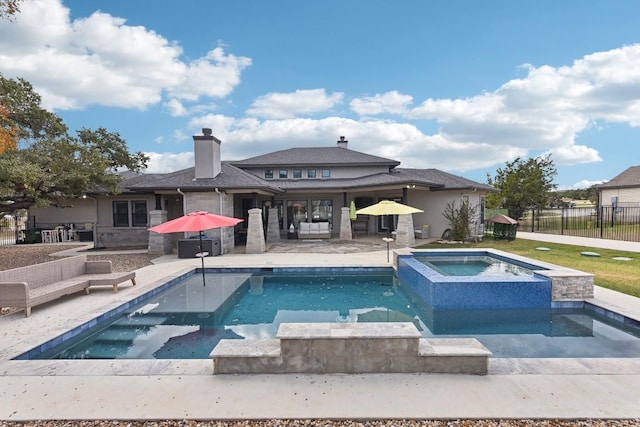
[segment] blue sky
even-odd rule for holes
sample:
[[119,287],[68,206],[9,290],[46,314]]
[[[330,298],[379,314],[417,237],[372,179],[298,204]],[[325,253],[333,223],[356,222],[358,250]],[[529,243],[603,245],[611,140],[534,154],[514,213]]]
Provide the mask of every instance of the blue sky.
[[289,1],[121,0],[23,0],[22,11],[13,22],[0,21],[0,73],[9,78],[23,77],[43,96],[43,105],[59,114],[72,129],[105,127],[124,136],[130,150],[150,154],[149,172],[166,172],[193,166],[192,135],[209,126],[222,142],[222,159],[235,160],[298,146],[331,146],[344,134],[351,149],[399,160],[402,167],[441,169],[482,182],[508,161],[550,153],[558,169],[558,188],[578,188],[609,180],[630,166],[639,165],[637,143],[640,129],[640,2],[635,0],[439,1],[414,0],[392,1],[364,0]]

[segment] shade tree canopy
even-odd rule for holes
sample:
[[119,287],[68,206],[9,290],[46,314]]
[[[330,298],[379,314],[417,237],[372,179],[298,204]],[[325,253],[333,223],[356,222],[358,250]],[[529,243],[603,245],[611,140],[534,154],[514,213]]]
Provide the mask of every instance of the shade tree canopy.
[[487,183],[495,187],[499,192],[488,194],[486,199],[488,207],[507,209],[509,217],[519,220],[523,217],[524,213],[531,208],[545,207],[549,199],[550,194],[556,187],[553,181],[557,172],[550,155],[526,159],[518,158],[505,164],[505,168],[498,168],[494,178],[487,174]]
[[106,192],[117,193],[120,180],[118,171],[126,169],[135,172],[140,172],[146,168],[148,157],[140,152],[130,153],[125,142],[118,133],[102,128],[94,130],[84,128],[71,135],[60,117],[40,107],[40,97],[28,82],[21,79],[6,79],[0,73],[0,213],[5,214],[32,207],[51,205],[63,207],[66,199],[77,198],[97,189]]
[[19,6],[22,0],[0,0],[0,19],[5,19],[12,20],[13,18],[20,10]]

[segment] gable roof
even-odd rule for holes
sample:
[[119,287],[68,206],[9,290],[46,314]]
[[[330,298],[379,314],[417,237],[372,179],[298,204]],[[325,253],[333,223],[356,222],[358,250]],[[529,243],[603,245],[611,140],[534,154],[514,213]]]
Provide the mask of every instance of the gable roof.
[[[165,174],[133,175],[122,184],[123,191],[134,192],[152,192],[157,190],[204,191],[216,189],[230,191],[241,191],[245,190],[260,191],[274,194],[289,191],[363,189],[388,186],[401,187],[412,185],[426,187],[433,191],[458,189],[471,190],[496,191],[494,187],[435,169],[419,169],[397,168],[400,162],[351,150],[341,147],[319,147],[314,148],[291,148],[239,161],[222,161],[220,175],[210,179],[195,179],[195,167]],[[264,167],[352,166],[387,166],[389,171],[354,178],[308,179],[281,179],[267,180],[244,170],[243,168]]]
[[309,166],[314,166],[357,165],[361,166],[372,165],[386,165],[390,167],[398,166],[401,162],[381,157],[375,156],[341,147],[310,147],[306,148],[292,148],[278,151],[238,161],[231,162],[231,164],[241,167],[259,167],[298,166],[302,167]]
[[442,190],[463,189],[474,189],[488,191],[498,191],[494,187],[455,175],[436,169],[413,169],[397,168],[390,172],[400,175],[407,180],[415,181],[411,183],[431,186],[432,191]]
[[209,179],[195,179],[195,167],[185,169],[171,173],[157,176],[153,179],[137,182],[131,182],[127,181],[125,185],[128,190],[133,191],[174,190],[178,188],[182,191],[199,191],[216,188],[223,190],[255,189],[278,193],[283,191],[278,186],[273,185],[269,182],[229,164],[228,162],[221,162],[221,172],[217,177]]
[[620,174],[615,177],[611,180],[605,183],[601,184],[596,187],[601,188],[611,188],[634,187],[640,187],[640,166],[632,166],[627,169]]

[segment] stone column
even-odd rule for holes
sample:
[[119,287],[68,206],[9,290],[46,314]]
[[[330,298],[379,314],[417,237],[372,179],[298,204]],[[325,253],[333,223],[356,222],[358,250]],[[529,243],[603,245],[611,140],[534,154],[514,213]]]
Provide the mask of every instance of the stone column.
[[268,208],[267,242],[276,242],[280,240],[280,233],[278,217],[278,209],[274,207]]
[[414,232],[412,214],[407,214],[405,215],[399,215],[398,219],[398,223],[396,231],[396,244],[401,247],[410,247],[415,245],[415,237]]
[[248,211],[249,215],[248,222],[246,249],[246,254],[257,254],[264,253],[266,249],[262,216],[262,210],[258,208],[253,208]]
[[[150,231],[148,233],[148,253],[151,254],[163,255],[172,253],[172,234],[162,234]],[[149,212],[150,218],[150,227],[163,223],[167,221],[167,211],[161,210],[153,210]]]
[[350,217],[349,218],[350,208],[348,207],[341,207],[341,214],[339,240],[352,240],[353,236],[352,235],[352,231]]

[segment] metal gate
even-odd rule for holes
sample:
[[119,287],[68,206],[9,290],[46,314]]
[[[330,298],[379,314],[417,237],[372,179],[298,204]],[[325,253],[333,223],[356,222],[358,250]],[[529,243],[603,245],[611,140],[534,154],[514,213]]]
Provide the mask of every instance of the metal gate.
[[13,245],[19,243],[26,243],[28,235],[33,234],[33,239],[28,243],[36,243],[36,238],[39,237],[39,231],[33,230],[32,221],[29,220],[28,212],[26,210],[22,210],[12,215],[7,214],[0,218],[0,246]]

